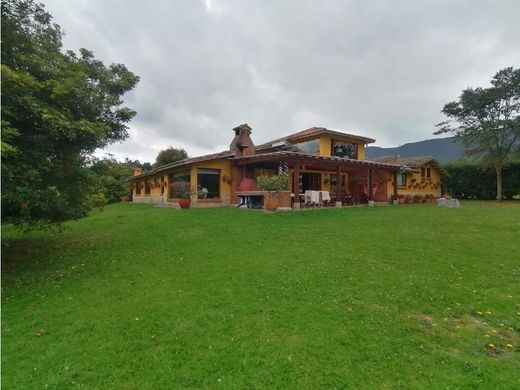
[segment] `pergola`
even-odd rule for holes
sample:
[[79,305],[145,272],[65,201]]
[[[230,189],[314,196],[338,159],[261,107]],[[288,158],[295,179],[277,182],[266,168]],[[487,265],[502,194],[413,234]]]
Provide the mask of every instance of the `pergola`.
[[341,197],[343,193],[342,173],[362,173],[367,175],[368,200],[373,200],[373,171],[380,171],[388,172],[393,174],[393,196],[397,199],[397,174],[401,167],[400,165],[376,162],[365,160],[357,160],[333,156],[329,157],[290,151],[277,151],[275,152],[239,157],[235,157],[231,159],[236,167],[242,167],[242,177],[245,177],[245,169],[249,166],[258,166],[275,168],[280,164],[286,164],[289,168],[293,170],[293,188],[300,188],[300,171],[304,169],[335,172],[337,183],[336,187],[338,190],[337,196]]

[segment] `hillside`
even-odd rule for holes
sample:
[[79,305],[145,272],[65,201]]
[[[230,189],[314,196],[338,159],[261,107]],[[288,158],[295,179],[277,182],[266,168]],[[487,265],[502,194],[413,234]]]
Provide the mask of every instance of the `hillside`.
[[463,146],[455,142],[453,137],[448,137],[446,138],[432,139],[416,142],[404,144],[398,147],[390,148],[385,148],[374,146],[367,147],[366,152],[366,158],[371,159],[391,155],[398,155],[401,157],[407,157],[428,155],[432,155],[439,161],[443,163],[459,159],[463,154]]

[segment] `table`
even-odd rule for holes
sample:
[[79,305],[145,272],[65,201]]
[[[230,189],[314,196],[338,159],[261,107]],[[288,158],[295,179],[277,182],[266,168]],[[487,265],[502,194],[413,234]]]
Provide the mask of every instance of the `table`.
[[243,191],[244,192],[236,192],[236,194],[240,199],[240,204],[235,207],[239,208],[243,206],[248,208],[263,209],[262,202],[265,192]]
[[325,201],[327,204],[331,201],[331,197],[329,191],[307,190],[304,194],[300,194],[301,197],[302,195],[306,204],[308,203],[314,206],[321,206]]

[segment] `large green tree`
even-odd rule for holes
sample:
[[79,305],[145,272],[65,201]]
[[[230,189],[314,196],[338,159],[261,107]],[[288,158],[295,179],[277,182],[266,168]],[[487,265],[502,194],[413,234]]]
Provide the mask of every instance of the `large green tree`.
[[188,158],[187,152],[183,149],[179,149],[171,147],[160,151],[157,156],[155,162],[154,167],[158,167],[181,160]]
[[449,132],[455,134],[456,138],[466,146],[466,154],[479,160],[483,164],[494,168],[496,173],[497,200],[502,200],[502,170],[509,162],[520,154],[520,70],[509,67],[498,72],[491,81],[491,88],[468,88],[463,91],[458,101],[451,102],[445,105],[442,112],[450,119],[437,125],[439,129],[436,134]]
[[116,141],[121,141],[128,137],[126,124],[134,117],[135,111],[123,106],[122,96],[138,83],[139,78],[121,64],[105,65],[94,57],[91,51],[80,49],[79,54],[62,50],[62,31],[42,5],[29,0],[2,0],[1,4],[2,120],[2,216],[4,221],[22,225],[43,226],[81,217],[87,214],[89,209],[88,199],[94,187],[86,163],[94,151]]
[[90,167],[90,171],[94,177],[92,178],[96,183],[96,187],[105,197],[109,203],[119,202],[123,196],[131,197],[131,187],[128,178],[132,176],[133,166],[127,163],[117,161],[113,156],[108,156],[101,159],[94,159]]

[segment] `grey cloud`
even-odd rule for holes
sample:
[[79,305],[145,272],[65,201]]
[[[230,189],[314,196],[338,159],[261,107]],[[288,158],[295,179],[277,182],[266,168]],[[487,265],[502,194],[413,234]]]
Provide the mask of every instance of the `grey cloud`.
[[464,87],[487,85],[493,74],[501,68],[519,64],[520,54],[517,45],[520,29],[515,17],[520,10],[520,3],[514,0],[490,1],[321,1],[160,1],[85,1],[46,0],[47,8],[66,32],[65,47],[73,49],[86,46],[105,62],[122,62],[142,78],[138,87],[127,96],[127,103],[139,113],[130,125],[132,137],[126,143],[111,146],[108,150],[134,158],[153,160],[158,150],[171,145],[185,147],[191,155],[225,149],[231,140],[231,128],[246,121],[253,127],[254,142],[261,142],[312,126],[323,126],[377,138],[379,145],[390,146],[433,137],[434,125],[442,119],[440,111],[445,103],[456,98]]

